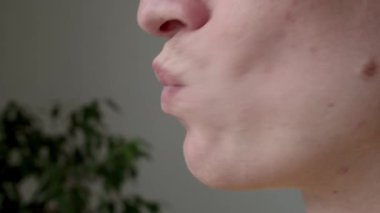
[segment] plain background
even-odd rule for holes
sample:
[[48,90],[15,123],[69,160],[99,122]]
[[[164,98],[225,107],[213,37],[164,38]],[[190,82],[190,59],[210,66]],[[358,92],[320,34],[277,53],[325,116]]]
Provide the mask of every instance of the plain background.
[[250,192],[229,192],[210,189],[195,180],[187,170],[182,155],[182,140],[184,136],[184,129],[172,118],[161,113],[159,97],[161,88],[155,78],[150,66],[152,58],[158,53],[163,42],[162,40],[152,38],[138,29],[135,19],[138,1],[124,0],[0,0],[0,106],[10,99],[15,99],[36,107],[43,107],[55,100],[72,104],[79,104],[95,98],[111,98],[120,104],[123,110],[123,116],[110,116],[112,130],[131,137],[140,136],[152,144],[153,160],[142,164],[140,178],[134,189],[149,198],[162,201],[164,205],[163,213],[254,213],[298,213],[305,212],[299,193],[291,190]]

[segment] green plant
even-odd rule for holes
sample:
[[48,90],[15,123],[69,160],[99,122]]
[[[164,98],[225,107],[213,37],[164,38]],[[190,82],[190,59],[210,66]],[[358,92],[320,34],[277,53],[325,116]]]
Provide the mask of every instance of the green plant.
[[[107,130],[104,120],[104,109],[105,105],[117,112],[119,111],[117,105],[111,101],[100,102],[95,100],[74,110],[64,110],[61,104],[54,104],[47,114],[48,119],[37,115],[16,102],[9,102],[0,115],[0,212],[72,213],[98,212],[103,213],[119,212],[132,213],[160,213],[160,203],[149,201],[138,195],[129,195],[121,188],[138,177],[138,161],[149,157],[147,144],[142,139],[128,139],[122,135],[112,134]],[[22,190],[25,185],[33,186],[29,196]]]

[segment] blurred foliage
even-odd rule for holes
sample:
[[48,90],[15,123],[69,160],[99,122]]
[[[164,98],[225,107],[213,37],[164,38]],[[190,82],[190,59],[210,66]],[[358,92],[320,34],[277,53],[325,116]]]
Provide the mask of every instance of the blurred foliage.
[[[112,134],[107,130],[104,119],[104,112],[105,106],[113,111],[120,113],[119,107],[112,100],[102,101],[95,100],[72,110],[65,110],[61,104],[54,104],[46,113],[47,120],[41,115],[37,116],[24,106],[16,102],[9,102],[0,114],[0,212],[15,213],[84,213],[88,212],[111,213],[115,212],[128,213],[160,213],[160,203],[153,201],[149,201],[138,195],[128,195],[123,188],[130,182],[137,179],[138,173],[138,160],[149,158],[147,143],[140,139],[128,139],[121,135]],[[23,190],[28,185],[34,189]]]

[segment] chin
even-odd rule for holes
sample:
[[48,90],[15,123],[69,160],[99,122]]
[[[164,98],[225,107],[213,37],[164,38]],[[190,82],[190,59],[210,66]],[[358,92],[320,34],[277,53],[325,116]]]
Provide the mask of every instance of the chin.
[[198,181],[211,188],[232,191],[240,191],[255,190],[275,188],[285,188],[277,182],[281,174],[277,174],[277,170],[273,170],[273,165],[265,165],[265,158],[260,162],[253,165],[243,165],[242,163],[238,163],[240,159],[236,159],[234,153],[230,152],[226,152],[219,145],[219,141],[202,141],[192,135],[192,137],[187,134],[185,139],[183,148],[185,161],[188,168],[191,173]]
[[261,173],[261,175],[246,177],[242,177],[233,173],[234,171],[230,171],[222,170],[219,168],[215,168],[207,162],[203,162],[202,160],[195,160],[190,158],[185,155],[186,163],[189,170],[192,175],[200,182],[208,187],[215,189],[230,191],[241,191],[258,190],[278,188],[287,188],[284,186],[282,186],[273,182],[270,177],[265,178]]
[[211,156],[212,154],[207,150],[209,150],[206,146],[207,143],[202,142],[197,138],[187,132],[184,143],[183,148],[184,156],[187,167],[191,174],[199,181],[205,185],[212,188],[225,189],[229,188],[231,184],[226,181],[226,178],[223,178],[224,175],[221,174],[219,169],[217,169],[217,160]]

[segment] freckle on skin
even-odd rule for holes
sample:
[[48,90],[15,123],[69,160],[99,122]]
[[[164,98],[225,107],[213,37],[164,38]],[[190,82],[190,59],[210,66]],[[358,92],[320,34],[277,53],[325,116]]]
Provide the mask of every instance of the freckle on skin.
[[288,11],[285,16],[285,20],[288,22],[293,23],[295,22],[295,18],[294,14],[290,11]]
[[361,129],[362,128],[366,125],[366,121],[365,120],[361,120],[363,121],[358,122],[356,127],[358,128],[356,129]]
[[328,108],[332,108],[335,107],[335,103],[332,102],[328,104]]
[[316,54],[318,51],[319,50],[315,47],[310,47],[310,51],[312,54]]
[[293,0],[292,5],[293,7],[299,4],[300,0]]
[[378,70],[378,66],[376,62],[373,60],[372,60],[368,62],[364,67],[361,72],[363,76],[364,77],[368,79],[369,78],[373,77],[377,74]]
[[295,9],[297,5],[298,5],[300,0],[293,0],[290,5],[288,10],[286,12],[285,16],[285,20],[290,23],[294,23],[296,21],[296,17],[293,11],[294,11],[294,7]]
[[344,175],[348,173],[349,172],[349,168],[347,167],[343,167],[338,170],[338,175]]

